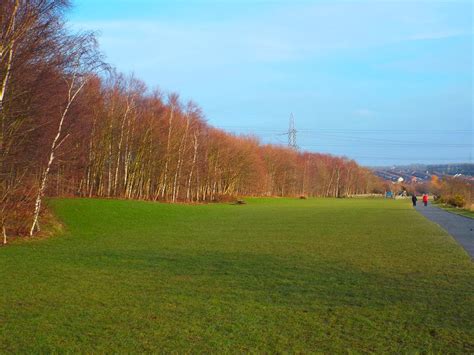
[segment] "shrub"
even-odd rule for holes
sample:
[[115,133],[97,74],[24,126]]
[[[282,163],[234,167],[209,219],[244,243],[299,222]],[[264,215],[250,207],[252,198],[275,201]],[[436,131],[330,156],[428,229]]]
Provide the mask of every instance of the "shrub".
[[236,197],[232,195],[226,194],[216,194],[212,200],[212,202],[217,202],[221,203],[230,202],[234,202],[236,199]]
[[448,197],[447,203],[455,207],[463,207],[466,205],[466,201],[464,197],[462,195],[458,194]]
[[472,193],[474,186],[474,182],[461,178],[446,177],[441,180],[436,182],[436,184],[432,184],[432,192],[439,197],[436,198],[436,202],[448,204],[455,207],[464,207],[469,208],[470,205],[474,203],[473,198],[474,197]]

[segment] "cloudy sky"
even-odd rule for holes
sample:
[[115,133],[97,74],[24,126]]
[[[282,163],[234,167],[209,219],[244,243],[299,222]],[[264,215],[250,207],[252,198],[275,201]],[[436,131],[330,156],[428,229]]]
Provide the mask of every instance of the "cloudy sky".
[[193,99],[202,107],[210,124],[233,132],[258,135],[265,142],[286,144],[289,115],[294,114],[297,132],[297,142],[301,149],[348,156],[366,165],[386,165],[412,163],[472,162],[473,155],[473,10],[471,1],[321,1],[195,0],[73,0],[74,6],[69,16],[73,29],[97,31],[102,50],[111,64],[124,73],[133,73],[153,88],[180,93],[183,100]]

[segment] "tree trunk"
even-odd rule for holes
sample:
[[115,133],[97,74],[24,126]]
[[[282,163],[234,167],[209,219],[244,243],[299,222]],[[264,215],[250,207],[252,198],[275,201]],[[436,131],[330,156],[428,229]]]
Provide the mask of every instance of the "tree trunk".
[[197,133],[196,135],[196,131],[193,136],[194,148],[193,159],[188,179],[187,187],[186,200],[189,201],[191,200],[191,185],[193,173],[196,163],[198,146]]
[[168,172],[168,168],[170,157],[171,133],[172,135],[172,124],[174,111],[174,107],[171,108],[169,122],[168,135],[167,142],[166,155],[166,159],[165,164],[161,189],[161,197],[164,198],[166,193],[167,178]]
[[82,89],[87,81],[85,80],[80,84],[78,88],[74,89],[75,82],[77,77],[74,75],[71,81],[68,92],[68,100],[65,109],[64,109],[59,122],[56,134],[51,145],[48,162],[45,170],[42,176],[40,186],[36,197],[33,221],[30,231],[30,236],[33,236],[36,227],[40,231],[38,219],[41,209],[42,204],[42,200],[47,184],[48,176],[53,162],[55,158],[55,154],[56,150],[61,144],[65,140],[59,141],[62,134],[63,125],[67,114],[71,106],[78,94]]
[[[5,128],[4,104],[4,100],[10,78],[13,60],[14,52],[15,41],[15,37],[13,37],[8,46],[8,57],[5,71],[5,75],[2,81],[2,84],[0,88],[0,148],[0,152],[3,152],[6,127]],[[14,8],[12,14],[11,20],[8,27],[6,31],[6,36],[13,33],[15,31],[16,19],[17,12],[20,4],[20,0],[16,0]],[[0,63],[3,63],[4,49],[2,48],[0,55]],[[0,157],[0,163],[4,160]]]
[[185,152],[186,148],[186,143],[189,127],[189,118],[187,118],[185,132],[181,141],[178,153],[178,157],[177,166],[174,179],[172,201],[176,202],[179,192],[179,183],[181,175],[181,170],[183,163],[183,153]]
[[118,190],[119,172],[121,157],[122,151],[121,153],[122,148],[125,125],[130,109],[130,105],[128,99],[127,100],[127,104],[125,113],[124,113],[121,125],[120,135],[118,145],[117,158],[114,177],[113,192],[115,196],[118,196]]

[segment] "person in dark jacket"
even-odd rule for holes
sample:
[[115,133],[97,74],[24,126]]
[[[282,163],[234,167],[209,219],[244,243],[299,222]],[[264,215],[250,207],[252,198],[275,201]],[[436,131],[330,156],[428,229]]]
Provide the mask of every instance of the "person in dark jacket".
[[412,197],[412,202],[414,207],[415,207],[417,202],[417,198],[415,194],[413,194]]

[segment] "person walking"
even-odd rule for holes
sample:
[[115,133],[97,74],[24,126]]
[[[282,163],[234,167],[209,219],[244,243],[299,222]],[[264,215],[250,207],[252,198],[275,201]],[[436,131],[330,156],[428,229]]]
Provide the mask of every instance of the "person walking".
[[412,199],[413,207],[416,207],[417,199],[417,198],[415,194],[412,194]]
[[428,195],[426,194],[424,194],[422,199],[423,201],[424,206],[426,207],[428,203]]

